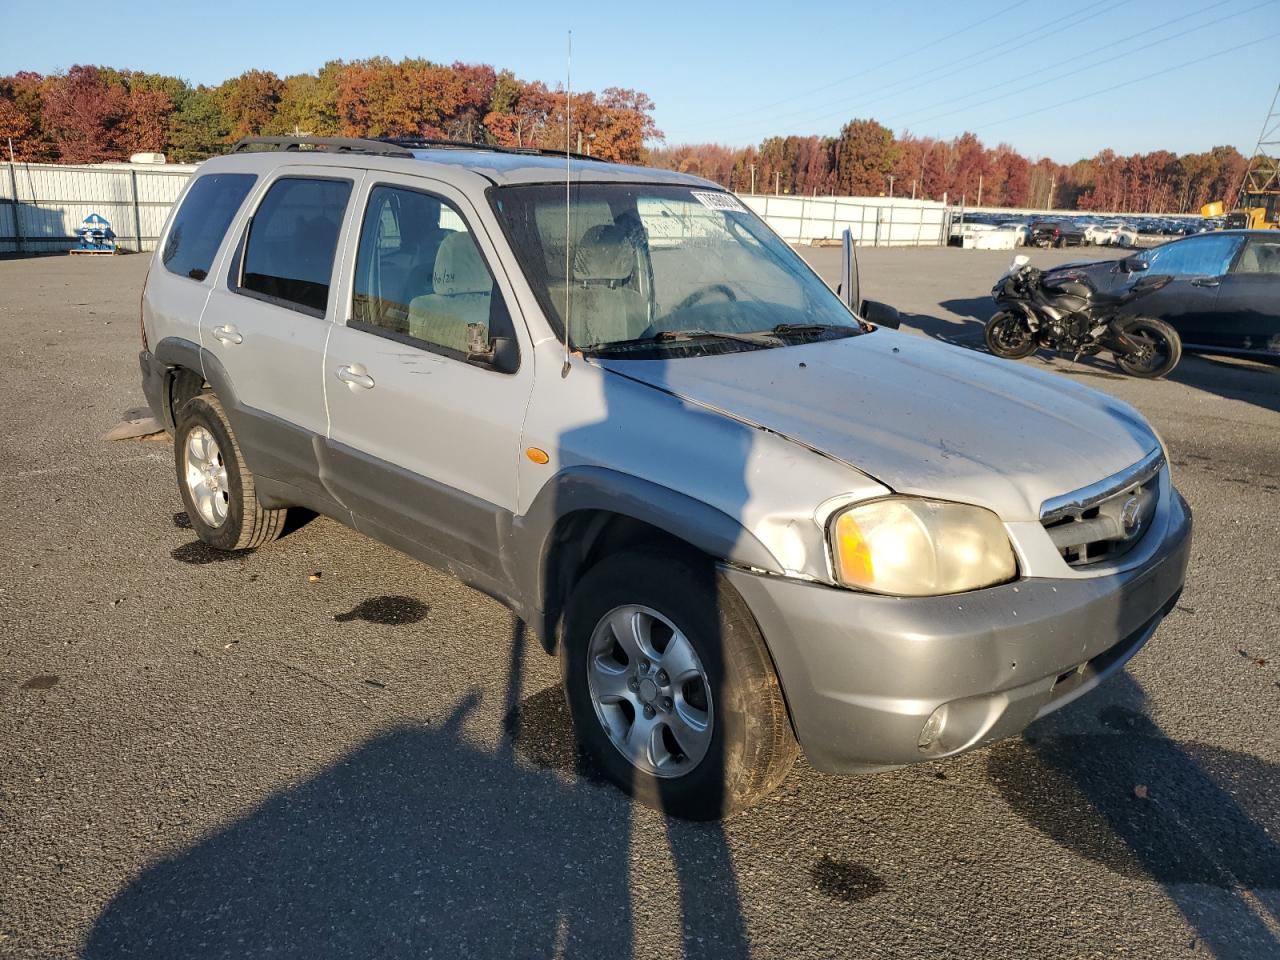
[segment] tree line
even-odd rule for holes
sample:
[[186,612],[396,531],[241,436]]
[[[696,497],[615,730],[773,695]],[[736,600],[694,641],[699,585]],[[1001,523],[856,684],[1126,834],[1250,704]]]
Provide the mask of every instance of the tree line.
[[355,137],[417,137],[563,150],[566,145],[566,108],[570,109],[569,146],[610,161],[644,162],[646,142],[662,139],[653,121],[653,102],[642,92],[619,88],[566,95],[539,82],[526,82],[486,64],[438,64],[419,59],[375,58],[351,62],[331,61],[316,71],[282,78],[267,70],[250,70],[216,86],[192,85],[178,77],[80,64],[61,74],[45,76],[27,71],[0,77],[0,148],[8,159],[9,141],[17,160],[87,163],[122,160],[137,152],[161,152],[175,162],[194,162],[222,152],[244,136],[297,134]]
[[703,176],[738,192],[863,196],[904,195],[971,205],[1141,212],[1194,212],[1209,201],[1234,199],[1248,162],[1233,146],[1180,155],[1162,150],[1122,157],[1109,150],[1066,166],[1046,158],[1032,160],[1005,143],[990,149],[970,132],[950,140],[894,132],[873,119],[853,119],[835,136],[773,136],[745,149],[716,144],[663,145],[651,98],[640,91],[618,88],[572,95],[485,64],[437,64],[423,59],[330,61],[317,71],[282,78],[267,70],[250,70],[215,86],[195,85],[173,76],[84,65],[51,76],[24,71],[0,78],[0,149],[20,160],[89,163],[127,159],[133,152],[162,152],[175,162],[193,162],[220,153],[243,136],[298,134],[359,137],[426,137],[508,146],[561,150],[568,147],[606,160],[651,164]]
[[652,163],[711,179],[735,191],[800,195],[905,196],[979,206],[1138,212],[1197,212],[1203,204],[1216,200],[1234,201],[1249,161],[1232,146],[1219,146],[1205,152],[1179,155],[1162,150],[1122,157],[1109,149],[1066,166],[1047,158],[1031,160],[1005,143],[989,149],[971,132],[949,140],[905,134],[898,136],[875,120],[859,119],[845,124],[838,137],[801,136],[771,137],[756,146],[734,148],[717,144],[686,144],[653,150]]

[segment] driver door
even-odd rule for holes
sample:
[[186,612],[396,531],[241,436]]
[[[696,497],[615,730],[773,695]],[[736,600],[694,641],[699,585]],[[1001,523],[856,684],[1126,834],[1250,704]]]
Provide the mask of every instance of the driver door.
[[[530,345],[524,324],[507,309],[515,300],[491,239],[466,197],[446,184],[417,176],[370,175],[357,200],[359,228],[349,234],[340,310],[326,351],[324,375],[329,423],[325,454],[327,483],[352,512],[356,528],[457,573],[471,582],[500,575],[500,528],[517,507],[517,473],[522,425],[533,379]],[[471,333],[512,338],[524,360],[505,373],[468,357]]]
[[1152,250],[1145,257],[1149,265],[1143,276],[1170,275],[1174,281],[1150,296],[1134,301],[1127,313],[1155,315],[1171,323],[1186,344],[1217,345],[1216,314],[1220,285],[1241,245],[1241,237],[1229,234],[1210,234],[1175,241]]

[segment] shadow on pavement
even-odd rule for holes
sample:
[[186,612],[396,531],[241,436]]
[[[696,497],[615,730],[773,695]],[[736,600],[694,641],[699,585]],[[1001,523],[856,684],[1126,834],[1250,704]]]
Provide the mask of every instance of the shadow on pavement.
[[[227,828],[142,872],[105,910],[92,930],[84,956],[173,958],[494,956],[573,957],[631,956],[633,939],[629,860],[631,806],[617,791],[514,762],[507,747],[489,753],[466,743],[459,730],[479,699],[474,696],[458,704],[449,720],[436,727],[405,727],[382,733],[309,780],[278,794]],[[718,826],[673,822],[669,842],[681,850],[682,881],[720,892],[734,885],[717,871],[732,868],[717,852],[722,842]],[[684,918],[685,937],[702,938],[708,950],[740,943],[737,901],[706,895],[703,909]],[[564,701],[558,687],[534,696],[518,712],[528,720],[515,748],[538,758],[545,732],[535,719]],[[563,743],[572,730],[563,716],[553,738]]]
[[1270,364],[1259,361],[1211,356],[1203,354],[1184,354],[1183,359],[1167,379],[1205,392],[1251,404],[1275,412],[1280,412],[1280,364]]
[[[1280,823],[1280,767],[1257,757],[1215,746],[1173,741],[1142,711],[1146,695],[1127,673],[1106,685],[1098,696],[1084,699],[1030,728],[1024,738],[994,746],[988,758],[988,775],[1015,812],[1071,853],[1090,859],[1129,879],[1153,878],[1182,913],[1202,944],[1219,958],[1251,958],[1280,955],[1280,941],[1271,930],[1280,919]],[[1074,732],[1083,716],[1094,713],[1105,732]]]

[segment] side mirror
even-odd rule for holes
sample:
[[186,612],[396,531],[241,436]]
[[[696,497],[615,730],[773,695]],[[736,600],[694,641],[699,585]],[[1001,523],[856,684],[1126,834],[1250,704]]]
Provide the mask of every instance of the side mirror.
[[1147,261],[1138,256],[1132,256],[1120,260],[1120,266],[1121,270],[1126,273],[1141,272],[1147,270],[1149,266]]
[[467,356],[468,362],[484,365],[498,372],[511,373],[518,369],[519,361],[519,351],[514,339],[506,337],[487,338],[487,327],[479,323],[468,323],[467,328],[468,343]]
[[899,311],[895,308],[882,302],[866,300],[862,304],[861,316],[868,321],[876,325],[896,330],[900,328],[901,320]]

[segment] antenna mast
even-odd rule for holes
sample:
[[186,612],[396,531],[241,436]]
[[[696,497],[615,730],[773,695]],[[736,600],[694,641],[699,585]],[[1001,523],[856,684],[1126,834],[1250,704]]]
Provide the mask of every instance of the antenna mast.
[[570,179],[571,139],[571,72],[572,30],[568,32],[566,63],[566,114],[565,169],[566,224],[565,247],[565,306],[564,329],[564,356],[562,370],[562,379],[568,375],[570,368],[570,336],[571,304],[573,284],[570,237],[571,233]]

